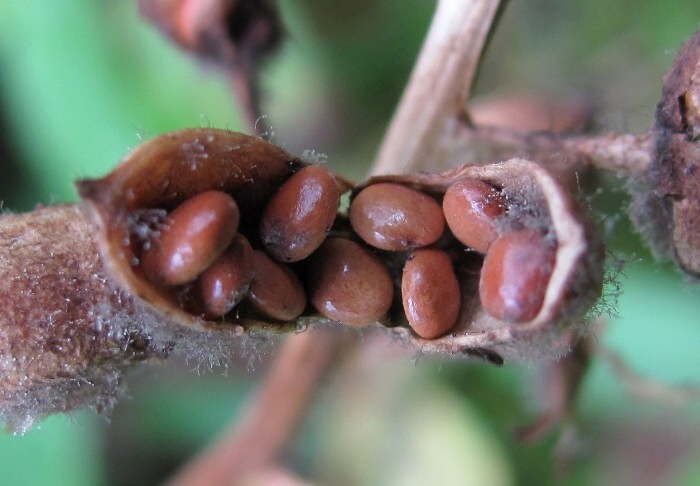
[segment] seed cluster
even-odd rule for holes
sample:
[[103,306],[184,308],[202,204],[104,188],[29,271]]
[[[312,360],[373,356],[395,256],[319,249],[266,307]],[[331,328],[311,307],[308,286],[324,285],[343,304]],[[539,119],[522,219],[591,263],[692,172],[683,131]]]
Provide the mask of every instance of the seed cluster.
[[[504,223],[510,217],[507,199],[498,188],[476,179],[460,179],[442,191],[430,191],[401,182],[374,182],[353,191],[346,212],[339,209],[344,186],[334,174],[322,165],[306,165],[294,170],[259,207],[247,207],[249,201],[238,201],[226,191],[210,190],[189,197],[172,208],[158,226],[158,231],[136,251],[138,273],[169,295],[182,310],[209,320],[248,317],[285,322],[313,312],[351,326],[363,326],[380,320],[389,325],[407,325],[421,338],[434,339],[450,332],[469,310],[462,307],[473,300],[463,293],[475,291],[467,282],[479,278],[478,291],[483,309],[498,320],[513,323],[528,322],[536,316],[543,303],[556,255],[556,244],[542,232],[512,221]],[[248,214],[260,215],[252,220],[241,217]]]

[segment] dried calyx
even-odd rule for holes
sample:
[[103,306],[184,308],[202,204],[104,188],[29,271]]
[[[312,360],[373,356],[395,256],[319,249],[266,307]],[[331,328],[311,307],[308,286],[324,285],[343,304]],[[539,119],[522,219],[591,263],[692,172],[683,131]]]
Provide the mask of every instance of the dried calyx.
[[[237,325],[247,331],[285,332],[302,323],[334,322],[357,327],[378,322],[425,352],[474,354],[501,363],[501,355],[528,348],[530,355],[563,353],[551,345],[564,327],[577,324],[599,295],[602,278],[602,246],[581,210],[548,172],[533,162],[517,159],[487,166],[466,166],[441,174],[416,174],[375,177],[356,187],[321,165],[309,164],[260,139],[228,131],[198,128],[166,134],[142,145],[106,178],[77,183],[99,229],[98,241],[106,267],[121,286],[169,318],[205,332]],[[340,205],[342,196],[348,195],[349,204]]]

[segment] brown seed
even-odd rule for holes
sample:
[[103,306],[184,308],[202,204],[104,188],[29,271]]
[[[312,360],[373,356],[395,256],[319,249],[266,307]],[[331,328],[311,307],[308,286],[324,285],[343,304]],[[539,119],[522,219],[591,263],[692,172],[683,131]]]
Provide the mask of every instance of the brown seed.
[[228,313],[247,295],[253,276],[252,248],[246,238],[241,235],[237,235],[232,243],[226,251],[206,270],[196,280],[194,290],[201,307],[201,313],[208,318],[220,317]]
[[369,186],[359,192],[352,202],[349,215],[352,227],[365,242],[379,249],[396,251],[407,250],[431,244],[439,239],[445,229],[445,220],[439,204],[425,193],[403,185],[391,183],[377,183]]
[[492,244],[485,258],[481,273],[479,289],[481,302],[487,312],[497,319],[514,323],[529,321],[536,317],[543,303],[551,274],[555,265],[556,248],[550,244],[536,231],[527,229],[502,235]]
[[281,321],[289,321],[299,317],[306,307],[306,297],[303,286],[297,276],[286,266],[271,259],[263,252],[259,250],[253,250],[252,259],[254,273],[247,300],[256,311],[269,318]]
[[335,179],[329,170],[319,165],[313,165],[302,168],[285,182],[268,202],[260,223],[260,237],[268,253],[279,261],[295,262],[304,259],[320,246],[334,222],[338,208],[340,195]]
[[443,199],[443,210],[448,226],[456,238],[465,245],[481,253],[486,253],[490,245],[498,236],[498,231],[494,224],[494,220],[505,213],[507,208],[505,198],[497,189],[482,181],[467,179],[451,185],[446,192]]
[[168,215],[165,226],[161,229],[160,236],[151,240],[149,248],[144,250],[141,256],[141,266],[144,273],[152,282],[168,285],[178,285],[192,281],[216,260],[230,244],[237,232],[240,219],[240,213],[237,205],[233,198],[227,194],[219,191],[207,191],[190,198],[181,204]]
[[325,241],[310,259],[308,285],[310,300],[318,312],[330,319],[354,326],[361,326],[373,323],[387,313],[393,298],[393,284],[388,270],[380,259],[371,252],[353,241],[342,238],[332,238]]
[[461,299],[459,284],[450,258],[444,251],[437,249],[419,249],[413,253],[404,266],[401,284],[403,306],[409,324],[418,335],[425,339],[434,339],[446,333],[454,327],[459,314]]

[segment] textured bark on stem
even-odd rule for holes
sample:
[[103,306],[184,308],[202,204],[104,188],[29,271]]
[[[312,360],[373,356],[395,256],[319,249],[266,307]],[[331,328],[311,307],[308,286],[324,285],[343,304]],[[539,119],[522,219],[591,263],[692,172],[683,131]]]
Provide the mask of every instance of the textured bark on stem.
[[639,181],[643,186],[638,195],[633,216],[637,224],[661,256],[672,256],[680,268],[690,275],[700,279],[700,32],[696,32],[679,51],[672,68],[666,76],[661,100],[658,105],[656,114],[654,163]]
[[94,230],[81,206],[67,206],[45,207],[26,214],[7,214],[0,217],[0,363],[0,417],[10,429],[22,432],[31,424],[33,417],[90,406],[100,409],[109,409],[113,403],[123,371],[129,364],[154,356],[164,356],[168,351],[159,352],[149,347],[148,338],[128,331],[130,318],[141,319],[139,306],[128,296],[121,293],[106,276],[93,241]]

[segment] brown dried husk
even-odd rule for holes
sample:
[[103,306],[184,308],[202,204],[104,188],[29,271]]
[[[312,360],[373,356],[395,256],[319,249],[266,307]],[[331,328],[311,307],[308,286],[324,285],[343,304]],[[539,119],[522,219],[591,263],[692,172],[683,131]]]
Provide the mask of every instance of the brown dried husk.
[[672,68],[665,77],[662,97],[657,107],[654,131],[655,149],[653,161],[648,170],[636,178],[631,188],[634,195],[631,216],[637,227],[659,257],[672,257],[680,268],[690,276],[700,279],[700,32],[696,32],[679,51]]
[[[282,183],[305,163],[280,148],[261,139],[230,131],[205,128],[192,128],[165,134],[143,144],[126,157],[117,168],[104,178],[96,180],[80,180],[77,184],[80,195],[87,203],[98,230],[97,239],[99,248],[108,271],[122,287],[168,318],[182,324],[203,330],[221,326],[222,321],[212,322],[185,312],[174,301],[170,292],[151,283],[140,273],[136,254],[125,242],[130,241],[135,211],[146,209],[171,209],[192,196],[208,190],[220,190],[231,194],[242,208],[262,208],[264,203]],[[266,322],[235,320],[231,324],[265,328],[275,332],[287,330],[290,326],[278,324],[269,327]],[[249,212],[241,216],[243,220],[257,217]]]
[[[462,310],[458,324],[449,334],[437,339],[425,340],[402,328],[393,328],[396,332],[406,335],[413,345],[423,353],[456,354],[460,353],[475,354],[490,361],[498,361],[498,355],[526,358],[559,357],[568,350],[571,340],[566,331],[584,323],[584,315],[600,296],[602,287],[604,254],[602,241],[583,209],[548,171],[538,164],[524,159],[512,159],[501,163],[485,165],[466,165],[438,174],[422,173],[397,176],[380,176],[369,179],[365,185],[381,182],[398,182],[440,196],[455,182],[465,179],[481,180],[501,189],[508,200],[509,206],[518,208],[519,217],[503,223],[521,225],[547,230],[556,242],[556,259],[543,304],[536,317],[528,322],[512,324],[497,320],[486,312],[480,304],[476,289],[471,296],[463,294]],[[462,282],[462,289],[475,288],[474,282]]]
[[[160,208],[168,210],[197,193],[213,189],[229,192],[243,209],[243,219],[257,219],[264,203],[283,182],[306,163],[264,140],[224,130],[198,128],[178,131],[153,139],[135,150],[111,174],[100,180],[83,180],[78,183],[80,194],[87,202],[98,230],[97,241],[107,269],[123,288],[169,319],[203,331],[239,326],[246,332],[284,332],[314,325],[327,325],[330,321],[314,313],[307,313],[294,323],[276,323],[226,316],[226,320],[208,321],[183,311],[168,292],[155,286],[142,276],[134,262],[137,256],[124,241],[128,239],[133,212],[145,209]],[[511,202],[522,210],[529,224],[548,229],[557,244],[556,262],[541,310],[532,321],[515,325],[499,321],[488,315],[479,304],[478,293],[473,280],[463,282],[463,309],[458,325],[449,335],[433,340],[421,339],[405,326],[390,327],[395,335],[425,353],[477,355],[495,363],[502,362],[501,354],[533,357],[561,355],[570,341],[560,338],[563,330],[580,323],[583,315],[600,295],[603,272],[601,242],[581,209],[550,174],[538,164],[520,159],[513,160],[489,165],[465,166],[440,174],[417,174],[373,177],[359,187],[389,181],[410,185],[440,197],[451,184],[465,178],[482,180],[502,189]],[[351,189],[349,183],[338,178],[343,190]]]

